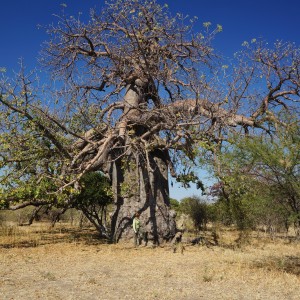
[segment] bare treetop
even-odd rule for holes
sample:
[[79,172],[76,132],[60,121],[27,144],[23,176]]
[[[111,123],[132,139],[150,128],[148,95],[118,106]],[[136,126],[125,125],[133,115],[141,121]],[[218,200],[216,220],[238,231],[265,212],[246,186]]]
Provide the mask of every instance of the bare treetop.
[[[100,14],[91,10],[91,20],[86,24],[74,17],[67,19],[62,17],[57,27],[50,28],[49,32],[53,38],[48,44],[46,62],[61,75],[79,85],[79,87],[103,91],[106,87],[123,88],[128,84],[135,84],[136,79],[141,86],[153,85],[149,92],[156,101],[160,100],[157,94],[157,83],[169,93],[170,98],[178,99],[178,88],[191,88],[189,74],[199,68],[199,64],[206,63],[212,50],[209,45],[210,40],[214,34],[213,32],[207,35],[193,33],[193,20],[187,25],[187,19],[179,14],[175,17],[171,17],[166,7],[161,6],[152,1],[112,1]],[[80,83],[80,78],[84,73],[88,77],[90,84],[85,86]]]

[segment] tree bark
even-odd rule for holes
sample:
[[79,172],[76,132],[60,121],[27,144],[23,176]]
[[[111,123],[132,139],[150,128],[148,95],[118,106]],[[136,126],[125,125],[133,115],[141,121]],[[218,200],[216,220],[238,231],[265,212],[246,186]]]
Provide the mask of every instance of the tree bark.
[[[139,211],[142,228],[150,242],[157,244],[171,240],[175,234],[176,229],[175,214],[170,209],[168,182],[168,154],[167,150],[156,150],[148,151],[143,148],[139,150],[132,150],[122,157],[114,161],[111,172],[112,184],[116,207],[111,219],[111,235],[113,240],[117,242],[122,239],[128,239],[133,238],[132,222],[135,213]],[[141,82],[134,84],[128,86],[124,101],[125,102],[124,117],[120,123],[120,136],[124,138],[124,144],[130,145],[130,137],[125,133],[128,127],[134,130],[134,137],[142,136],[146,129],[141,126],[128,123],[134,118],[143,113],[138,108],[146,103]]]
[[112,219],[112,237],[115,242],[125,239],[133,239],[132,223],[135,212],[140,213],[140,217],[142,228],[146,235],[149,242],[157,244],[172,240],[176,232],[175,213],[170,208],[168,181],[168,176],[167,157],[166,153],[160,150],[156,150],[148,153],[148,162],[142,157],[133,155],[126,157],[126,167],[123,162],[117,161],[113,167],[112,181],[115,198],[115,210]]

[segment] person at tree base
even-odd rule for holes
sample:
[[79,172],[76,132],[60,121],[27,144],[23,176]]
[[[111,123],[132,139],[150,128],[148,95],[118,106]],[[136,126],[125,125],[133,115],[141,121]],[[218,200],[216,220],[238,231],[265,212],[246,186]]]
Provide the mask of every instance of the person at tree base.
[[134,214],[136,215],[135,216],[133,220],[133,224],[132,227],[133,225],[134,235],[134,244],[136,248],[140,243],[140,232],[141,226],[139,216],[140,218],[140,214],[138,212]]
[[185,249],[182,243],[182,232],[180,231],[178,231],[174,237],[171,243],[172,245],[173,253],[177,253],[175,252],[179,249],[182,255]]

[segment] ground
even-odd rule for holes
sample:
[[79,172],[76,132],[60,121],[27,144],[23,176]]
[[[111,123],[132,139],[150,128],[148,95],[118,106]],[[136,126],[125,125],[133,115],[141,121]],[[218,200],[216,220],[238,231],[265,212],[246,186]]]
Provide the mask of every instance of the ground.
[[152,248],[144,247],[134,248],[132,243],[112,245],[99,242],[92,231],[81,231],[66,229],[59,227],[49,233],[46,229],[41,231],[24,228],[6,227],[0,239],[0,299],[5,300],[29,299],[33,300],[38,299],[90,300],[99,299],[177,299],[187,300],[198,299],[236,299],[293,300],[300,299],[300,252],[299,241],[260,239],[252,239],[252,243],[241,247],[228,246],[185,245],[185,251],[173,253],[171,246]]

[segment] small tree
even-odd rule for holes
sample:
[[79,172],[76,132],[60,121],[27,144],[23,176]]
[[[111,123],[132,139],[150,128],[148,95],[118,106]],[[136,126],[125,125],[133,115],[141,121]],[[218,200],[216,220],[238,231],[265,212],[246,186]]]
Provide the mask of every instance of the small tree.
[[170,199],[170,206],[172,210],[173,210],[177,213],[179,213],[180,209],[180,202],[178,200],[171,198]]
[[196,196],[192,196],[194,197],[190,197],[182,199],[180,203],[180,211],[185,214],[189,215],[193,222],[195,229],[198,231],[205,229],[208,221],[208,204],[206,203],[200,198]]
[[300,150],[299,135],[299,124],[297,119],[284,116],[280,118],[286,122],[277,123],[277,128],[276,135],[268,137],[255,137],[249,138],[234,137],[235,145],[231,145],[223,148],[223,152],[219,156],[218,167],[221,184],[218,184],[217,193],[219,193],[219,201],[223,202],[223,207],[226,207],[230,219],[233,219],[241,229],[258,225],[276,225],[283,224],[287,228],[289,220],[294,219],[296,228],[299,223],[298,219],[300,204],[300,196],[299,192],[300,188],[299,165]]
[[77,209],[81,211],[89,221],[93,224],[100,234],[108,238],[109,238],[109,233],[107,225],[107,206],[113,202],[113,198],[110,184],[108,180],[101,173],[97,172],[92,172],[94,173],[89,173],[82,177],[80,182],[82,189],[80,193],[76,195],[74,200],[72,202],[72,206]]

